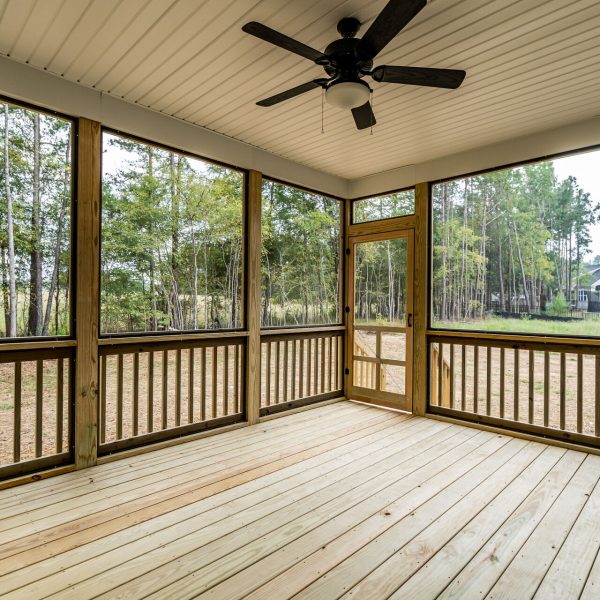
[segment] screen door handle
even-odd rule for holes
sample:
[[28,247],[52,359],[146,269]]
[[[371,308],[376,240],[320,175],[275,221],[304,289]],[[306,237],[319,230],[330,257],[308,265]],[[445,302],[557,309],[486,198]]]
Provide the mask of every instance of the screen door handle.
[[407,327],[412,328],[412,317],[413,317],[412,313],[409,313],[407,316]]

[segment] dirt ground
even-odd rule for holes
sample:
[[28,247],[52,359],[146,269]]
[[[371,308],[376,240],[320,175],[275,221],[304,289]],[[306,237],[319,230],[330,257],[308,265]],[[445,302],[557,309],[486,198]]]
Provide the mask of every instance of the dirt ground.
[[[203,375],[201,350],[195,349],[193,360],[193,399],[190,418],[189,389],[190,355],[188,349],[181,352],[180,406],[179,423],[183,425],[242,412],[243,398],[243,348],[237,350],[237,378],[235,346],[229,346],[226,360],[224,347],[218,348],[214,356],[211,348],[207,348]],[[270,394],[267,393],[267,343],[263,343],[261,374],[261,407],[341,389],[341,380],[338,355],[337,337],[331,343],[311,340],[310,367],[308,341],[304,341],[302,395],[300,395],[300,342],[296,341],[296,369],[293,371],[293,341],[279,342],[279,377],[276,379],[276,343],[271,341]],[[137,418],[139,435],[147,433],[148,389],[152,389],[152,429],[156,431],[176,426],[177,352],[169,351],[167,355],[167,419],[163,428],[163,352],[155,352],[152,383],[149,379],[149,353],[140,353]],[[14,363],[0,364],[0,466],[13,463],[14,415]],[[22,363],[21,439],[21,460],[35,458],[36,386],[36,362]],[[47,360],[43,364],[42,443],[42,457],[57,453],[56,433],[57,360]],[[104,424],[100,424],[101,443],[108,443],[117,440],[118,358],[110,355],[106,363],[106,407]],[[133,355],[124,355],[123,360],[122,428],[121,439],[133,436],[133,376],[134,366]],[[64,449],[69,448],[69,382],[68,361],[64,360],[63,427],[62,444]],[[213,400],[213,359],[216,364],[215,396]],[[287,371],[284,358],[286,343],[287,344]],[[317,360],[315,372],[315,351]]]
[[[515,350],[505,350],[504,382],[505,388],[505,419],[515,419],[515,392],[518,388],[518,421],[529,423],[529,350],[518,350],[518,376],[515,382]],[[596,371],[594,356],[584,356],[582,375],[582,432],[594,436]],[[573,354],[566,354],[565,367],[565,430],[575,432],[577,425],[577,356]],[[560,353],[549,353],[549,427],[560,429]],[[532,416],[533,424],[543,426],[544,422],[544,352],[533,352],[533,391]],[[500,349],[492,349],[490,367],[491,376],[490,385],[490,416],[500,417],[500,382],[502,373],[500,367]],[[475,412],[475,353],[473,347],[467,347],[465,366],[465,409],[469,412]],[[477,413],[487,414],[487,348],[479,348],[479,356],[477,402]],[[456,346],[454,362],[454,406],[460,409],[462,402],[462,357],[460,347]],[[444,345],[444,360],[450,363],[450,347]],[[432,398],[432,403],[438,404],[440,399]]]

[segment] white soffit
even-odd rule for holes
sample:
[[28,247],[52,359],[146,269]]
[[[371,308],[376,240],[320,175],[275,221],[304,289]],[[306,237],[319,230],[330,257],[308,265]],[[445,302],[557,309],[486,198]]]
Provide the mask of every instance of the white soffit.
[[600,51],[596,33],[600,30],[600,1],[591,0],[429,0],[427,7],[379,56],[375,63],[466,69],[467,78],[461,89],[454,91],[374,83],[374,107],[378,122],[373,132],[356,130],[350,114],[325,106],[325,134],[321,134],[321,98],[318,90],[270,109],[254,106],[257,100],[322,75],[322,70],[311,62],[242,33],[242,24],[255,19],[320,50],[337,37],[336,22],[344,16],[356,16],[364,23],[363,32],[385,4],[385,0],[205,0],[0,0],[0,54],[104,93],[201,126],[299,163],[344,179],[355,179],[409,164],[417,164],[592,117],[599,113]]

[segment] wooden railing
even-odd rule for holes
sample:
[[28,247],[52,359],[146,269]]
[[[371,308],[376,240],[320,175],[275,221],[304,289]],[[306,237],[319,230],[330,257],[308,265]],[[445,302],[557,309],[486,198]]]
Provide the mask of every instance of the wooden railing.
[[450,407],[450,403],[452,379],[452,367],[447,357],[443,357],[443,352],[440,352],[440,345],[432,342],[431,347],[431,397],[437,399],[439,406]]
[[74,348],[70,347],[53,348],[39,348],[28,350],[0,351],[0,478],[47,468],[67,463],[70,459],[72,383]]
[[431,412],[458,416],[484,423],[496,424],[520,430],[600,446],[600,346],[538,341],[481,338],[446,335],[429,335],[430,361],[430,392],[429,407]]
[[291,330],[266,330],[261,333],[261,395],[260,414],[264,415],[319,401],[342,396],[343,380],[343,357],[344,327],[337,327]]
[[99,428],[100,453],[105,454],[117,450],[156,441],[242,420],[244,409],[244,388],[243,384],[245,337],[224,337],[219,338],[178,341],[150,341],[102,340],[100,348],[100,395]]

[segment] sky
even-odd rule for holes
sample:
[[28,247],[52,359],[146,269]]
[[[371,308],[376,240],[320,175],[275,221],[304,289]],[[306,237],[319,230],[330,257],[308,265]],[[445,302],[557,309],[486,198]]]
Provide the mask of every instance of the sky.
[[[593,204],[600,204],[600,150],[576,155],[554,160],[553,162],[557,178],[562,181],[571,175],[576,177],[580,188],[585,192],[590,193]],[[600,255],[600,222],[590,227],[591,238],[592,238],[590,247],[591,251],[585,258],[586,262],[592,261],[595,256]]]

